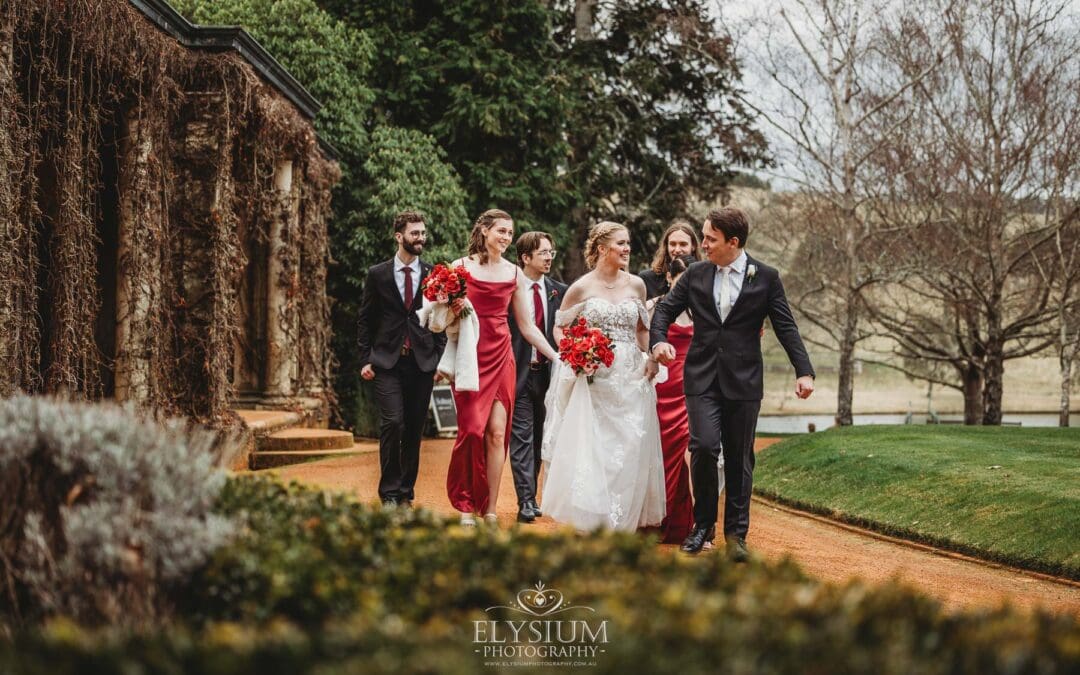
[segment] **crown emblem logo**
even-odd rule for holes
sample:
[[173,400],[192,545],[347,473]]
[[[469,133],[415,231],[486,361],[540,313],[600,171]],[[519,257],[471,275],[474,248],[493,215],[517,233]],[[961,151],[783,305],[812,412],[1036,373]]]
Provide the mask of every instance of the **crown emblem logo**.
[[488,607],[485,611],[496,609],[504,609],[522,613],[537,617],[543,617],[575,609],[581,609],[591,611],[596,611],[589,607],[568,605],[561,591],[546,587],[542,581],[538,581],[534,587],[519,591],[514,602],[509,605],[503,605]]

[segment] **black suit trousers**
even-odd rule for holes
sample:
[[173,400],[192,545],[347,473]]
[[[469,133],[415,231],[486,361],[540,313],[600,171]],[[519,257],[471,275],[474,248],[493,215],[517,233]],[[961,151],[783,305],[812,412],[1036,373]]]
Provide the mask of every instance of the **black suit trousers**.
[[546,411],[544,400],[550,380],[551,366],[549,364],[539,370],[528,372],[524,386],[516,395],[512,420],[509,452],[516,493],[519,504],[525,501],[536,499],[541,460],[540,449],[542,441]]
[[724,457],[725,487],[725,503],[723,525],[724,536],[746,537],[749,526],[749,516],[755,458],[753,450],[757,420],[761,404],[760,400],[730,400],[723,397],[718,382],[701,394],[686,396],[690,437],[691,473],[695,503],[694,514],[695,525],[707,527],[717,522],[719,495],[717,464],[721,451]]
[[378,491],[381,500],[413,500],[418,471],[420,445],[433,385],[433,373],[420,370],[411,354],[401,356],[395,365],[390,369],[375,368],[374,386],[380,417],[380,438],[379,442],[381,471]]

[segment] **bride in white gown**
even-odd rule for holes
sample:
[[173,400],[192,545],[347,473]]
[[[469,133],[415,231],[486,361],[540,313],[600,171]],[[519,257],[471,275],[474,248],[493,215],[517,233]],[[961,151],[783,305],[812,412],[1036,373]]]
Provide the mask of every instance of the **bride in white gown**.
[[587,266],[594,269],[569,287],[556,318],[556,342],[561,338],[561,329],[581,316],[613,339],[615,359],[610,368],[601,367],[590,382],[560,361],[554,365],[547,395],[542,456],[546,468],[542,499],[543,511],[557,521],[584,530],[599,528],[628,531],[660,524],[665,514],[665,480],[655,390],[651,381],[657,371],[657,364],[645,355],[648,339],[648,319],[644,305],[645,287],[641,279],[624,271],[629,262],[630,244],[627,228],[617,223],[601,222],[591,229],[585,252]]

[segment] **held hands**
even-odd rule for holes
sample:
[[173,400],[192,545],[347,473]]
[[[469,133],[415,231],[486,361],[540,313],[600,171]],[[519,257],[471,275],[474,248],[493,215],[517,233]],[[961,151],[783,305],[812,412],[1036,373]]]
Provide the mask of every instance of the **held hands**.
[[661,364],[666,365],[670,363],[675,358],[676,354],[674,347],[670,344],[665,342],[656,343],[652,351],[653,358]]
[[644,374],[646,380],[651,382],[657,374],[659,370],[659,366],[656,360],[650,357],[646,359]]
[[454,314],[459,316],[464,308],[465,298],[457,298],[450,303],[450,308]]
[[801,399],[806,399],[814,392],[814,379],[810,376],[803,376],[796,379],[795,390],[796,396]]

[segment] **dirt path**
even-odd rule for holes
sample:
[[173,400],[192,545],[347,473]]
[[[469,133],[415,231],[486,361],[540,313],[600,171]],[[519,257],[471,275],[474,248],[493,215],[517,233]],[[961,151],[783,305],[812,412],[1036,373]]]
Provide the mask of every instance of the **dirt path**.
[[[790,554],[809,573],[826,581],[844,582],[857,577],[874,584],[895,577],[942,601],[950,609],[996,606],[1006,602],[1025,609],[1038,607],[1080,616],[1080,584],[1063,583],[955,556],[926,547],[916,547],[755,499],[752,507],[749,545],[754,553],[775,560]],[[282,477],[336,490],[352,492],[362,501],[377,501],[379,466],[377,452],[286,467],[276,470]],[[423,447],[415,503],[447,515],[457,515],[446,498],[445,481],[453,440],[426,440]],[[509,464],[503,476],[497,510],[504,528],[515,524],[516,502]],[[547,532],[559,527],[546,516],[525,527]],[[759,439],[758,451],[777,439]],[[668,547],[673,554],[680,555],[675,546]]]

